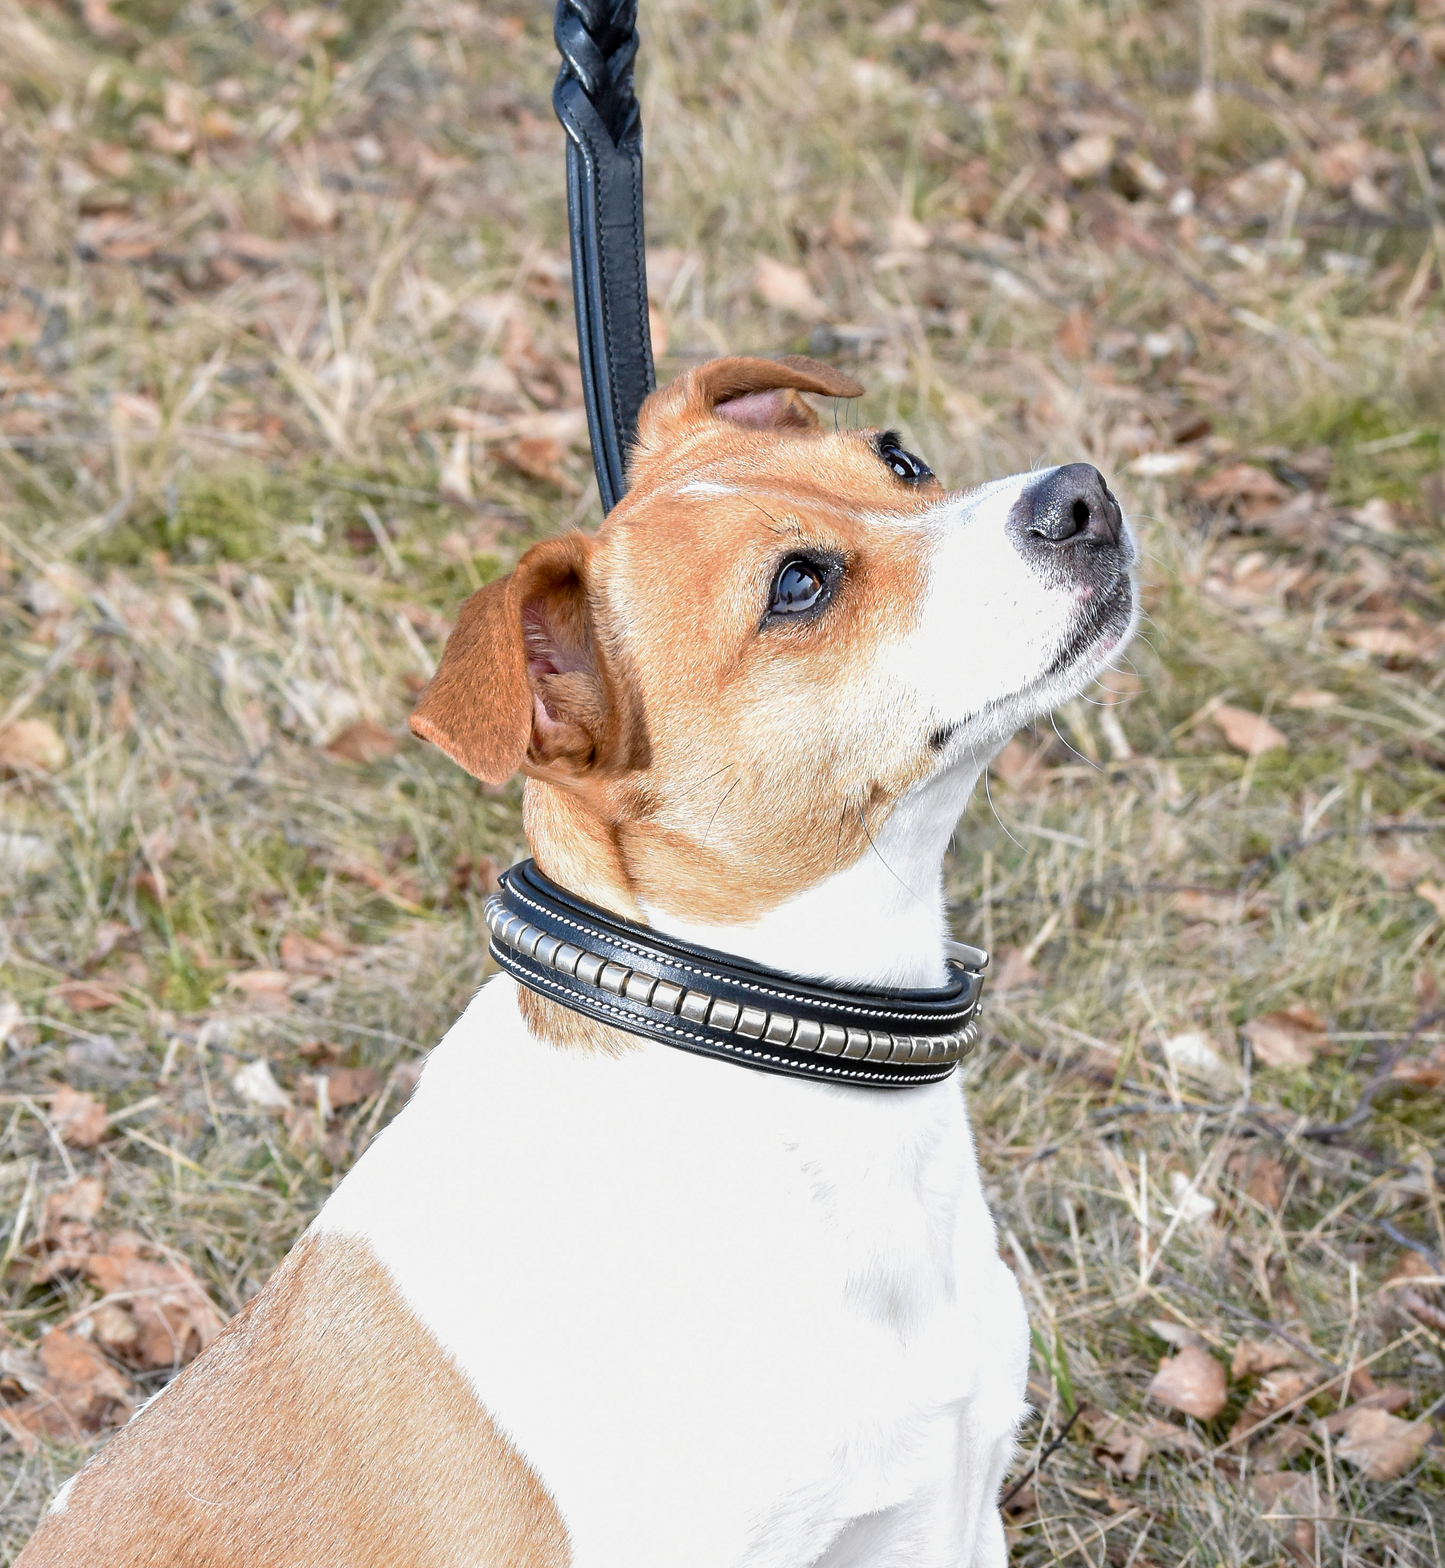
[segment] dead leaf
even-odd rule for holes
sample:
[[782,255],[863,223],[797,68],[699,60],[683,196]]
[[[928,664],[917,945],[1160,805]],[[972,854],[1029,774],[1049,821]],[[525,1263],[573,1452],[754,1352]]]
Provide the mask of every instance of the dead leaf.
[[506,466],[526,477],[559,486],[563,484],[562,462],[565,454],[562,445],[552,438],[540,436],[523,436],[501,447],[497,455]]
[[829,314],[828,309],[819,298],[808,275],[803,269],[760,255],[756,260],[755,289],[766,305],[812,320],[821,320]]
[[263,1058],[242,1066],[232,1075],[231,1086],[239,1098],[260,1109],[285,1111],[291,1108],[291,1098],[275,1079],[268,1062]]
[[261,1007],[276,1010],[288,1005],[288,990],[291,978],[284,970],[258,968],[235,972],[228,978],[227,985],[243,993],[248,999]]
[[372,764],[393,757],[400,749],[401,741],[381,725],[369,720],[360,720],[346,727],[324,747],[325,754],[334,760],[365,764]]
[[1264,717],[1226,704],[1220,704],[1213,709],[1211,716],[1224,735],[1226,741],[1232,749],[1249,756],[1256,756],[1273,749],[1288,748],[1288,738]]
[[[1287,1185],[1287,1172],[1280,1162],[1257,1150],[1252,1149],[1238,1152],[1230,1157],[1226,1169],[1232,1180],[1249,1198],[1270,1212],[1277,1212],[1282,1204]],[[1252,1342],[1241,1341],[1242,1346]],[[1234,1376],[1240,1375],[1236,1368]]]
[[104,1252],[96,1252],[85,1264],[86,1277],[121,1308],[126,1316],[112,1315],[94,1320],[95,1332],[118,1357],[139,1368],[178,1367],[193,1359],[215,1338],[225,1322],[188,1265],[182,1259],[148,1257],[149,1244],[134,1232],[117,1232]]
[[1284,1367],[1305,1365],[1309,1362],[1298,1349],[1284,1341],[1272,1336],[1269,1340],[1261,1342],[1246,1337],[1239,1341],[1233,1354],[1230,1372],[1232,1380],[1263,1376]]
[[1227,1404],[1227,1386],[1224,1368],[1209,1352],[1197,1346],[1188,1346],[1173,1357],[1164,1360],[1149,1386],[1148,1393],[1165,1405],[1203,1421],[1213,1420]]
[[1271,1068],[1306,1068],[1313,1062],[1316,1052],[1327,1044],[1327,1024],[1321,1016],[1308,1008],[1293,1008],[1260,1015],[1246,1023],[1243,1031],[1259,1061]]
[[91,981],[67,981],[56,987],[53,994],[73,1010],[80,1012],[104,1010],[119,1005],[123,999],[116,991],[100,983]]
[[347,950],[347,944],[335,937],[312,938],[297,932],[288,932],[280,939],[279,956],[284,969],[291,972],[314,972],[326,969]]
[[1303,711],[1315,711],[1329,708],[1338,704],[1339,698],[1335,693],[1319,689],[1302,689],[1291,694],[1286,700],[1286,705],[1293,709]]
[[1289,498],[1292,492],[1268,470],[1246,463],[1238,463],[1193,485],[1193,492],[1196,498],[1207,503],[1230,505],[1238,509],[1242,502],[1246,508],[1278,506]]
[[1388,889],[1392,891],[1402,891],[1413,888],[1424,878],[1438,868],[1432,857],[1413,844],[1398,840],[1388,841],[1374,852],[1372,858]]
[[20,719],[0,731],[0,773],[51,773],[63,767],[68,757],[68,749],[65,742],[50,722],[43,719]]
[[1202,889],[1183,889],[1173,897],[1174,906],[1188,921],[1206,921],[1222,926],[1238,924],[1244,912],[1243,901],[1238,895],[1213,893]]
[[1149,1455],[1150,1446],[1143,1433],[1119,1416],[1085,1406],[1079,1420],[1091,1433],[1093,1456],[1110,1475],[1129,1481],[1136,1479]]
[[1432,881],[1422,881],[1413,889],[1417,895],[1432,905],[1439,917],[1445,920],[1445,886]]
[[94,1148],[105,1134],[108,1119],[104,1104],[89,1094],[77,1091],[67,1085],[62,1085],[54,1094],[50,1107],[50,1117],[65,1144],[77,1148]]
[[1031,745],[1016,735],[993,760],[989,765],[990,774],[1016,789],[1023,788],[1038,770],[1048,749],[1047,744]]
[[379,1073],[374,1068],[339,1068],[326,1076],[327,1098],[332,1109],[339,1109],[362,1102],[378,1092],[382,1083]]
[[1095,178],[1109,168],[1115,156],[1116,144],[1114,136],[1104,132],[1094,132],[1080,137],[1058,155],[1057,165],[1068,180],[1081,181]]
[[1352,1409],[1342,1438],[1335,1448],[1336,1456],[1360,1470],[1373,1481],[1394,1480],[1413,1464],[1432,1434],[1429,1421],[1410,1423],[1382,1409],[1366,1406]]
[[1237,1064],[1227,1059],[1212,1040],[1202,1032],[1190,1031],[1165,1038],[1161,1043],[1161,1048],[1166,1059],[1176,1071],[1204,1083],[1216,1085],[1225,1090],[1234,1085],[1240,1075]]
[[1026,954],[1024,948],[1004,947],[997,952],[998,971],[992,981],[992,989],[995,995],[1036,986],[1041,983],[1041,976]]
[[1230,1440],[1243,1437],[1271,1415],[1295,1403],[1322,1376],[1317,1370],[1307,1371],[1294,1368],[1281,1368],[1261,1375],[1257,1384],[1232,1426]]
[[1395,1063],[1391,1071],[1392,1079],[1418,1089],[1429,1090],[1438,1088],[1445,1083],[1445,1044],[1436,1046],[1424,1060],[1402,1060]]

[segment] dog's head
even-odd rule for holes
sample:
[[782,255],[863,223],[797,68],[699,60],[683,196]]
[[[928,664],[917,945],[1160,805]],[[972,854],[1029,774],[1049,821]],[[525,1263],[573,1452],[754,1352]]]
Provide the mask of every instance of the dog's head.
[[469,598],[411,726],[477,777],[497,783],[519,770],[561,792],[607,831],[637,903],[713,921],[745,920],[856,861],[900,803],[925,793],[955,813],[965,790],[1016,728],[1079,693],[1125,644],[1135,626],[1134,549],[1120,508],[1096,469],[1082,463],[1004,479],[953,494],[888,431],[825,429],[800,393],[853,398],[863,388],[832,367],[797,357],[778,361],[730,357],[694,369],[651,396],[641,412],[627,493],[594,539],[576,532],[533,546],[510,575]]

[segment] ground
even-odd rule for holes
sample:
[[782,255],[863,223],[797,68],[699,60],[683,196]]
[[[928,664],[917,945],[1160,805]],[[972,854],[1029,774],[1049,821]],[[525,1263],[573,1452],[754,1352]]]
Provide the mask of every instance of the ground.
[[[996,950],[988,1043],[965,1072],[989,1191],[1036,1329],[1035,1404],[1007,1513],[1018,1564],[1431,1564],[1441,1560],[1445,1222],[1434,1160],[1445,1126],[1440,937],[1445,908],[1444,571],[1445,4],[1243,3],[643,0],[642,78],[655,343],[662,377],[716,352],[814,352],[856,372],[870,390],[858,418],[895,427],[954,486],[1053,461],[1092,460],[1108,473],[1141,531],[1148,624],[1125,669],[1003,755],[960,830],[949,872],[958,936]],[[579,403],[547,7],[357,0],[308,9],[191,0],[0,0],[0,1484],[0,1559],[11,1560],[54,1486],[257,1289],[352,1160],[403,1102],[426,1052],[486,973],[480,900],[521,846],[517,786],[483,791],[405,729],[461,598],[554,530],[599,522]]]

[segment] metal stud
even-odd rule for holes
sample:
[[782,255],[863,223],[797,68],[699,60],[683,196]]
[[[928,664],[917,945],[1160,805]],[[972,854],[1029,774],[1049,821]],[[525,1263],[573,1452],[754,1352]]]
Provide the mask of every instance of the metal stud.
[[893,1048],[893,1039],[891,1034],[885,1031],[869,1031],[870,1037],[870,1047],[867,1060],[884,1061],[888,1060]]
[[795,1049],[808,1052],[818,1051],[823,1035],[823,1027],[815,1020],[803,1019],[798,1021],[792,1044]]
[[823,1026],[821,1042],[818,1048],[820,1054],[836,1057],[842,1055],[847,1039],[847,1032],[843,1027],[831,1024]]
[[575,976],[589,986],[596,986],[606,961],[598,955],[585,952],[575,967]]
[[616,963],[608,962],[601,972],[598,983],[603,989],[613,994],[621,995],[627,978],[631,971],[625,966]]
[[670,982],[662,981],[656,986],[650,1006],[667,1014],[674,1014],[684,994],[685,989]]
[[650,1005],[657,982],[655,978],[635,971],[628,976],[622,993],[630,1000],[644,1005]]
[[753,1007],[743,1007],[736,1028],[739,1034],[749,1038],[761,1038],[767,1025],[768,1014],[763,1010]]
[[701,1024],[706,1021],[711,1003],[711,997],[699,991],[688,989],[678,1010],[679,1016],[694,1024]]
[[513,944],[517,950],[525,956],[532,957],[539,944],[544,938],[545,934],[540,928],[530,925],[525,925],[515,938]]
[[556,936],[544,935],[538,942],[535,947],[533,956],[542,964],[550,966],[555,955],[563,944]]
[[563,943],[552,957],[552,967],[560,972],[570,976],[574,974],[578,962],[583,956],[582,950],[570,944]]
[[791,1043],[795,1027],[795,1020],[790,1016],[777,1013],[771,1013],[764,1037],[769,1042],[776,1045],[785,1046]]
[[707,1022],[712,1027],[725,1032],[730,1032],[735,1028],[742,1009],[738,1004],[720,999],[716,999],[712,1002]]
[[871,1044],[869,1031],[853,1027],[849,1027],[847,1031],[847,1041],[843,1053],[845,1057],[856,1059],[863,1059],[867,1057]]

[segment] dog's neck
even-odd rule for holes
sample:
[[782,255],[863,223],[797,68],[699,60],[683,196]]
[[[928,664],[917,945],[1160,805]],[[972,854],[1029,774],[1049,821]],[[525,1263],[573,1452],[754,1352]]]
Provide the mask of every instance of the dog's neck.
[[664,894],[639,892],[615,833],[573,796],[553,786],[529,780],[526,796],[526,827],[540,868],[555,881],[600,908],[651,925],[659,931],[793,975],[853,986],[935,987],[946,982],[945,941],[951,936],[943,884],[943,858],[955,825],[981,769],[969,762],[940,773],[899,802],[861,858],[744,924],[691,919],[686,909],[670,907]]

